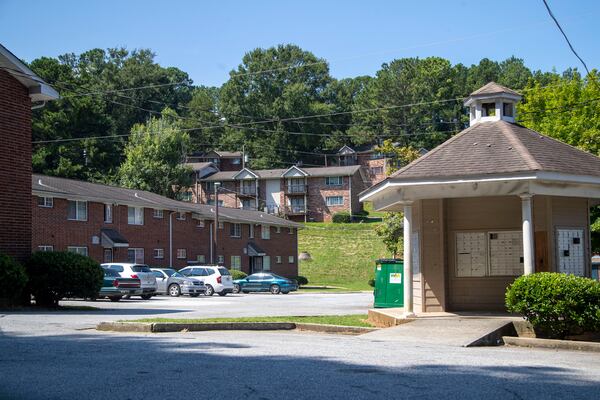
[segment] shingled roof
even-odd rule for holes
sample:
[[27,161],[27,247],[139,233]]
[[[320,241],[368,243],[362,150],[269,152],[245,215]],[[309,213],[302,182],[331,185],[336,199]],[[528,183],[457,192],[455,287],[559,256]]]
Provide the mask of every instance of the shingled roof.
[[511,89],[491,81],[482,87],[470,94],[470,96],[479,96],[497,94],[505,93],[517,96],[521,96],[521,94]]
[[[141,207],[161,209],[180,212],[194,212],[203,218],[210,219],[214,218],[215,206],[178,201],[147,191],[133,189],[69,179],[40,175],[32,175],[32,191],[34,195],[80,200],[137,206]],[[225,207],[219,207],[219,217],[226,221],[252,223],[288,227],[300,227],[303,225],[263,212],[229,208]]]
[[[322,167],[308,168],[298,167],[303,171],[307,173],[309,177],[345,176],[351,176],[360,170],[361,166],[357,165],[353,166],[344,166]],[[289,169],[267,169],[263,170],[250,170],[254,173],[261,179],[277,179],[282,177],[282,175]],[[220,171],[202,180],[209,181],[229,181],[234,180],[234,176],[240,172],[238,171]]]
[[522,126],[504,121],[480,122],[468,128],[428,153],[399,170],[391,176],[391,180],[415,180],[427,178],[481,176],[481,175],[538,171],[554,172],[567,174],[600,177],[600,158]]

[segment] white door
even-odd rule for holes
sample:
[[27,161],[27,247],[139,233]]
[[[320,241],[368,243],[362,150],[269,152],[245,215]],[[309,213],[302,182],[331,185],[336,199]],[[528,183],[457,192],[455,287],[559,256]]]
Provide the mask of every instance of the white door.
[[266,181],[266,204],[270,213],[272,209],[280,208],[280,194],[281,190],[280,185],[280,179],[272,179]]

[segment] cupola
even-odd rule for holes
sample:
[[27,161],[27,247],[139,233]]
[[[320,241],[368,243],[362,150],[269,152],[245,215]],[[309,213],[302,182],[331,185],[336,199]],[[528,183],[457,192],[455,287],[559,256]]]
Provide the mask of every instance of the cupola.
[[470,121],[470,127],[477,123],[502,120],[513,123],[515,122],[516,105],[523,97],[517,92],[494,82],[490,82],[472,93],[465,101],[465,106],[469,107]]

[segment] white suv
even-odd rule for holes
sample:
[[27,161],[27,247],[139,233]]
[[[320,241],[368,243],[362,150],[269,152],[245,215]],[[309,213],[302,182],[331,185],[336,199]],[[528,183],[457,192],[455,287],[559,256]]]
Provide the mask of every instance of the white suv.
[[224,296],[229,293],[233,293],[233,281],[230,272],[225,267],[219,266],[191,266],[181,269],[179,272],[185,276],[203,281],[206,287],[205,295],[212,296],[215,292],[221,296]]
[[143,264],[123,263],[103,263],[101,266],[118,272],[121,277],[132,278],[136,278],[140,279],[142,292],[141,299],[147,300],[157,294],[157,282],[154,274],[148,266]]

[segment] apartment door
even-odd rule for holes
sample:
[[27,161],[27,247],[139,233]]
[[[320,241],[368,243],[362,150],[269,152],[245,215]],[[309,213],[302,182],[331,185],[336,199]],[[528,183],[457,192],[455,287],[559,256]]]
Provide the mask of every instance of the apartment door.
[[261,272],[263,269],[263,258],[262,256],[258,256],[256,257],[251,257],[250,262],[250,270],[251,274]]
[[103,262],[105,263],[109,263],[113,262],[113,249],[111,248],[105,248],[103,252]]

